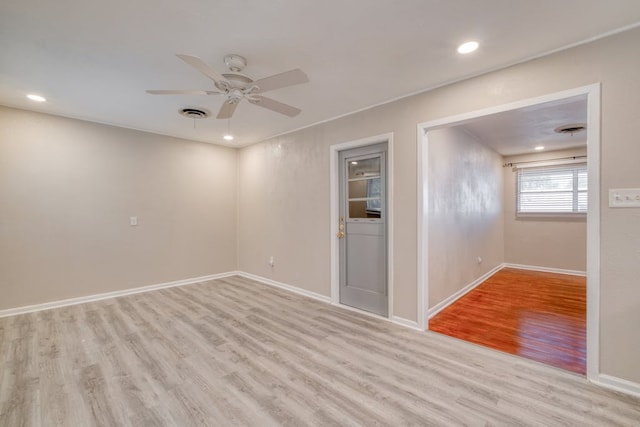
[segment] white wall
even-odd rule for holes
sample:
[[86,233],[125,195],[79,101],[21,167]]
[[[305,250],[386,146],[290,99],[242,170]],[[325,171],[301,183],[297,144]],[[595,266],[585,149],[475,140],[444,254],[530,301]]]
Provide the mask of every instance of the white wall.
[[[580,217],[562,218],[558,217],[544,218],[537,217],[527,218],[516,218],[516,172],[508,166],[504,169],[505,231],[505,262],[515,264],[546,267],[586,272],[586,240],[587,236],[586,217]],[[504,157],[505,163],[533,161],[539,161],[574,156],[586,155],[586,148],[573,149],[525,155]]]
[[[429,276],[429,308],[449,297],[502,263],[504,258],[503,181],[502,156],[485,146],[480,140],[458,127],[450,127],[428,131],[428,150]],[[482,257],[482,262],[478,264],[477,257]]]
[[[637,71],[640,67],[640,28],[611,37],[374,108],[240,150],[240,269],[262,275],[330,296],[330,254],[329,169],[329,145],[394,132],[394,281],[393,311],[396,316],[417,320],[417,124],[600,82],[602,97],[601,143],[601,188],[592,190],[601,192],[601,261],[600,350],[601,371],[607,374],[640,383],[640,335],[636,332],[640,319],[640,209],[609,209],[606,196],[609,188],[640,187],[640,169],[636,166],[640,154],[636,126],[640,119],[640,81]],[[271,251],[277,251],[276,268],[271,272],[265,264]],[[282,144],[284,154],[276,157],[277,144]],[[280,170],[272,175],[276,165]]]
[[[609,188],[640,187],[639,150],[636,125],[640,120],[640,78],[640,28],[611,37],[371,109],[240,150],[237,182],[235,150],[127,130],[2,108],[0,114],[0,309],[214,273],[236,269],[236,253],[240,269],[326,295],[330,295],[330,270],[329,145],[394,132],[394,315],[412,320],[417,319],[417,145],[416,124],[599,82],[602,89],[601,147],[601,189],[601,222],[601,252],[600,357],[602,373],[640,383],[640,336],[636,331],[640,320],[640,209],[609,209],[606,196]],[[127,226],[129,215],[139,215],[140,227]],[[273,271],[267,265],[268,255],[277,257]]]
[[[329,203],[329,181],[324,179],[324,165],[328,163],[328,148],[314,142],[312,133],[307,141],[302,141],[290,136],[284,136],[271,141],[241,149],[239,159],[239,216],[239,241],[240,247],[239,270],[248,272],[296,286],[321,294],[329,295],[329,254],[327,250],[331,237],[323,231],[328,227]],[[274,256],[275,265],[272,269],[268,264],[269,256]]]
[[[236,270],[236,170],[237,150],[146,133],[36,113],[0,107],[0,309],[5,309]],[[138,216],[138,227],[129,226],[129,216]]]

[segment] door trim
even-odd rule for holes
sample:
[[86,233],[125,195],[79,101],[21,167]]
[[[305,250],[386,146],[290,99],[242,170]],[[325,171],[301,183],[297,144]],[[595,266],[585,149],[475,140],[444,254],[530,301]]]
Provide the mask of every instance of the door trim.
[[[339,247],[339,241],[336,237],[338,230],[339,208],[339,152],[345,150],[383,143],[387,143],[387,163],[386,167],[387,179],[387,274],[388,300],[388,318],[391,319],[393,315],[393,235],[393,206],[393,132],[335,144],[330,146],[330,227],[331,273],[331,304],[346,307],[339,302],[339,258],[340,254]],[[368,314],[369,312],[353,309]]]
[[428,130],[449,126],[488,115],[582,95],[587,95],[587,125],[588,186],[589,190],[587,224],[587,369],[586,376],[588,380],[595,381],[599,376],[599,327],[600,305],[600,202],[601,195],[600,178],[600,127],[601,93],[600,83],[584,86],[475,111],[417,124],[418,174],[418,196],[417,241],[418,255],[417,263],[418,291],[417,299],[418,305],[418,324],[421,330],[428,329],[427,310],[429,306],[428,283],[428,151]]

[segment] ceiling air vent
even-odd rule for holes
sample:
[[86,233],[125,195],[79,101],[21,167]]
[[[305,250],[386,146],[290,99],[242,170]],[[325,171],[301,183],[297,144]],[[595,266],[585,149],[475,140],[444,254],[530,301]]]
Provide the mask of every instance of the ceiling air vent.
[[584,131],[586,128],[586,124],[583,124],[580,123],[576,124],[571,124],[560,126],[553,130],[557,133],[574,135],[576,133]]
[[193,119],[200,119],[204,118],[209,117],[210,113],[207,111],[203,109],[189,108],[185,108],[179,111],[179,113],[183,116]]

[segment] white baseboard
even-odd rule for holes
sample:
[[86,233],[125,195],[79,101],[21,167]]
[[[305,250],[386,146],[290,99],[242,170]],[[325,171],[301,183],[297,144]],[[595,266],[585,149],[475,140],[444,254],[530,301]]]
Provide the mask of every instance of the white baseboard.
[[392,320],[388,317],[385,317],[381,315],[368,311],[337,302],[330,301],[330,304],[345,310],[350,311],[381,320],[390,322]]
[[[231,271],[223,273],[192,278],[169,282],[97,294],[67,299],[20,307],[0,310],[0,318],[63,307],[113,298],[167,288],[188,285],[237,275],[266,285],[271,286],[304,296],[326,303],[331,304],[331,297],[320,294],[260,276],[245,272],[239,271]],[[339,306],[384,320],[390,321],[399,325],[413,329],[420,330],[417,322],[399,317],[395,316],[387,318],[346,306],[336,304]]]
[[[324,303],[331,304],[331,298],[327,296],[252,274],[240,271],[222,273],[169,282],[98,294],[8,309],[0,310],[0,318],[39,311],[113,298],[167,288],[189,285],[236,275],[301,295],[309,297]],[[432,308],[428,313],[430,318],[443,309],[490,277],[504,267],[578,275],[583,272],[536,267],[513,264],[501,264],[456,293]],[[633,396],[640,397],[640,384],[605,374],[600,374],[588,380],[596,385]],[[417,322],[397,316],[392,316],[388,319],[380,316],[338,304],[339,306],[397,324],[415,330],[422,331]]]
[[416,330],[420,331],[424,331],[419,327],[418,322],[400,317],[396,316],[392,316],[390,319],[392,323],[393,323]]
[[332,303],[331,297],[306,290],[297,287],[249,273],[243,272],[236,272],[237,275],[271,286],[273,286],[294,293],[312,298],[319,301],[340,307],[344,309],[382,320],[391,322],[401,326],[421,331],[417,322],[397,316],[392,316],[388,318],[369,312],[338,303]]
[[224,273],[216,274],[163,283],[121,290],[73,298],[14,308],[0,310],[0,318],[5,317],[22,314],[46,310],[102,300],[140,293],[167,288],[188,285],[221,278],[227,277],[238,274],[238,272],[226,272]]
[[301,295],[305,296],[327,303],[331,303],[331,298],[327,296],[290,285],[276,281],[260,276],[249,273],[239,271],[234,273],[236,274],[249,279],[254,280],[263,284],[275,287],[282,289]]
[[640,384],[605,374],[599,374],[595,377],[588,380],[596,385],[616,391],[637,397],[640,397]]
[[427,316],[429,320],[444,309],[469,292],[503,268],[505,264],[500,264],[482,276],[467,285],[463,288],[448,297],[444,300],[434,306],[427,311]]
[[562,274],[571,275],[582,276],[586,277],[586,272],[584,271],[563,269],[548,267],[525,265],[508,263],[504,263],[503,266],[504,267],[519,269],[535,271],[555,273]]

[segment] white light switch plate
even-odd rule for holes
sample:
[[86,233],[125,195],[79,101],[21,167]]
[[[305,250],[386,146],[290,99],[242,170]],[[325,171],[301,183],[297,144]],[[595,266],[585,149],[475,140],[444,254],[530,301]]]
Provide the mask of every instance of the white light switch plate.
[[625,189],[609,189],[609,207],[615,208],[634,207],[640,207],[640,188],[627,188]]
[[130,217],[130,225],[133,226],[137,226],[138,224],[138,220],[137,216],[134,216]]

